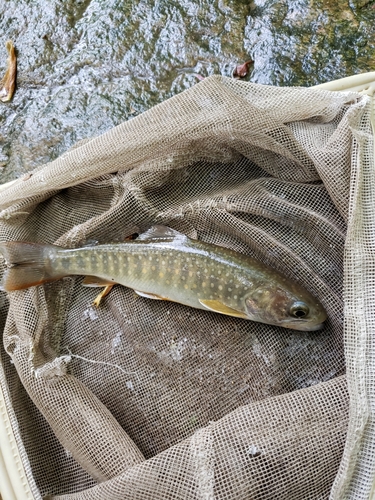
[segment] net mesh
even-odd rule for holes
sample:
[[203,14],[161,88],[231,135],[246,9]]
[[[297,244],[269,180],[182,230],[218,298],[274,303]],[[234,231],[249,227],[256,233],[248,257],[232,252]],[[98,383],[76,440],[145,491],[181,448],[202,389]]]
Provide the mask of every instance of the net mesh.
[[[369,98],[353,93],[342,94],[301,88],[273,88],[212,76],[197,85],[99,137],[83,142],[51,163],[40,167],[1,194],[0,240],[23,240],[77,247],[93,242],[119,241],[158,222],[193,237],[250,255],[290,277],[318,296],[330,316],[323,331],[299,332],[193,309],[174,303],[144,299],[125,287],[116,286],[97,309],[91,307],[98,290],[82,287],[82,277],[69,277],[50,284],[0,296],[4,341],[1,379],[11,402],[16,432],[26,451],[26,472],[35,481],[34,496],[65,499],[185,498],[328,499],[342,456],[348,424],[348,396],[346,387],[343,330],[343,259],[348,220],[350,235],[356,196],[353,179],[363,161],[361,145],[369,138]],[[351,267],[357,265],[354,243],[349,250]],[[341,491],[345,483],[338,477],[334,488]],[[349,326],[353,338],[356,326],[354,319]],[[347,277],[345,294],[352,294]],[[346,477],[344,459],[341,475]]]

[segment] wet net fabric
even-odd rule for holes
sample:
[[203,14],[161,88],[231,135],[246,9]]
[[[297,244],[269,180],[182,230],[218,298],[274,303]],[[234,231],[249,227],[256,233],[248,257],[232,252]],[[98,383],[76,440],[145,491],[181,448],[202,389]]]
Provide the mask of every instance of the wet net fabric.
[[[261,260],[302,284],[320,299],[330,316],[322,332],[299,332],[197,310],[174,303],[145,299],[126,287],[116,286],[97,309],[91,306],[98,289],[82,287],[82,277],[71,277],[46,285],[0,296],[0,317],[4,340],[1,381],[9,396],[15,431],[25,451],[25,469],[34,483],[34,498],[87,499],[217,498],[222,499],[328,499],[342,458],[347,433],[349,400],[345,375],[344,345],[352,359],[358,325],[354,305],[361,287],[348,276],[362,260],[356,256],[359,226],[368,224],[357,204],[357,187],[364,165],[371,165],[370,99],[355,93],[333,93],[310,89],[272,88],[212,76],[185,92],[94,139],[84,141],[54,161],[39,168],[0,194],[0,239],[53,243],[67,247],[121,240],[156,223],[167,225],[194,238],[228,247]],[[347,487],[348,459],[353,448],[349,442],[332,494],[337,499]],[[343,280],[349,321],[344,344]],[[349,390],[355,391],[351,366]],[[347,233],[351,242],[343,258]]]

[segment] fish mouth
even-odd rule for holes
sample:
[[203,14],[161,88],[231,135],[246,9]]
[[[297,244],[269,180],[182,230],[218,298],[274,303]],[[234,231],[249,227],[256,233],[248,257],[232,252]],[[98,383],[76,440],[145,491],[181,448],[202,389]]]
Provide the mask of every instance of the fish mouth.
[[295,330],[302,331],[318,331],[323,329],[325,325],[324,326],[324,322],[312,325],[307,322],[304,325],[301,321],[301,323],[289,323],[288,326],[286,325],[281,324],[282,327]]

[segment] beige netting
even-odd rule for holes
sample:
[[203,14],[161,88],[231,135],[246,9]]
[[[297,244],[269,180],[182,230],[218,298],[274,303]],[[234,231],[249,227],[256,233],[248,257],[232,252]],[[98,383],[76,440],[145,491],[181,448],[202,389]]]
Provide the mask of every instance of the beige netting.
[[[4,337],[2,383],[34,497],[74,499],[225,499],[328,499],[342,457],[348,424],[348,398],[345,374],[342,285],[345,276],[347,351],[353,360],[358,331],[366,337],[372,289],[365,273],[372,273],[371,239],[374,199],[366,191],[373,175],[372,135],[370,125],[370,98],[354,93],[333,93],[315,89],[265,87],[215,76],[101,136],[78,144],[75,148],[1,193],[0,240],[25,240],[77,247],[93,242],[119,241],[158,222],[197,238],[231,248],[257,258],[304,285],[322,301],[330,318],[320,332],[299,332],[197,310],[177,304],[144,299],[125,287],[116,286],[97,311],[91,304],[98,290],[81,287],[81,276],[18,292],[0,295]],[[355,447],[349,440],[332,498],[345,498],[356,468],[349,459]],[[364,370],[363,359],[349,365],[349,371]],[[343,253],[348,222],[348,242],[345,262]],[[354,414],[350,426],[357,426]]]

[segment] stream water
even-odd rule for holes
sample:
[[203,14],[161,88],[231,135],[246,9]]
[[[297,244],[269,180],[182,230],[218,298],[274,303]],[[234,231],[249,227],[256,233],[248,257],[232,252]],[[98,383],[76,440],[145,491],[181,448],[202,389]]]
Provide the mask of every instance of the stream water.
[[189,1],[153,0],[130,1],[123,0],[11,0],[0,4],[0,73],[4,74],[6,67],[5,41],[12,38],[18,51],[18,69],[17,88],[12,102],[0,104],[0,182],[8,181],[60,155],[80,139],[95,136],[197,83],[197,74],[203,76],[218,74],[231,76],[235,66],[250,59],[254,61],[247,79],[260,84],[309,86],[345,76],[374,69],[375,41],[375,0],[337,0],[333,3],[322,0]]

